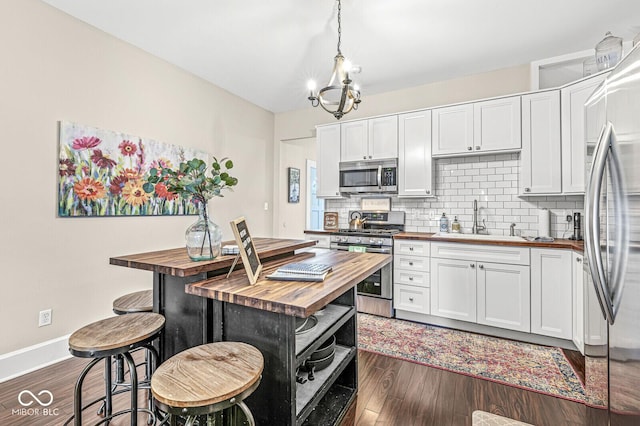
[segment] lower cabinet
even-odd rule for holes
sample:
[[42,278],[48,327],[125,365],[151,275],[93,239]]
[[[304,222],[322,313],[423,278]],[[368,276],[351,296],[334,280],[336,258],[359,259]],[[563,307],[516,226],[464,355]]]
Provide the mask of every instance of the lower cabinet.
[[476,280],[475,263],[464,260],[432,258],[431,263],[432,284],[431,291],[431,315],[439,316],[463,321],[476,322]]
[[567,250],[531,248],[531,332],[552,337],[571,340],[573,328],[572,323],[573,318],[572,295],[572,252]]
[[394,252],[393,269],[394,279],[393,292],[394,308],[397,311],[404,311],[421,314],[429,314],[430,304],[430,263],[429,259],[430,249],[430,243],[426,241],[406,240],[399,240],[394,242]]
[[584,355],[584,334],[585,330],[584,323],[585,298],[584,289],[584,279],[583,256],[580,254],[573,252],[572,255],[572,306],[573,316],[572,335],[574,343],[580,352]]
[[483,262],[477,264],[477,322],[480,324],[526,332],[530,332],[530,268],[526,266]]
[[496,327],[526,332],[530,332],[530,283],[528,266],[483,262],[471,262],[464,260],[432,258],[431,314],[438,316]]

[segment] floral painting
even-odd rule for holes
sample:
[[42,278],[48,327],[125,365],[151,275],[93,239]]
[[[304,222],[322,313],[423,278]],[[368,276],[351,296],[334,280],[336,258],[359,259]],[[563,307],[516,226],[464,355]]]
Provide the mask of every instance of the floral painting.
[[150,139],[63,121],[60,125],[59,157],[58,214],[62,217],[95,216],[167,215],[197,214],[198,208],[194,203],[168,191],[163,182],[155,183],[153,192],[146,192],[143,187],[149,177],[150,170],[166,168],[177,169],[180,163],[188,159],[197,158],[207,161],[209,156],[203,151],[163,143]]

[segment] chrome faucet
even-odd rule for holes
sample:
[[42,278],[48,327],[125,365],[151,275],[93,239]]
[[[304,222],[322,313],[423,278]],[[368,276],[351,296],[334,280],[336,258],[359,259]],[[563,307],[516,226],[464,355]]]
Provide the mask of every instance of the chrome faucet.
[[477,200],[474,199],[473,204],[473,209],[474,213],[473,216],[473,220],[472,233],[475,234],[479,234],[481,230],[485,232],[482,233],[487,233],[486,227],[484,218],[482,221],[484,223],[481,225],[478,224],[478,211]]

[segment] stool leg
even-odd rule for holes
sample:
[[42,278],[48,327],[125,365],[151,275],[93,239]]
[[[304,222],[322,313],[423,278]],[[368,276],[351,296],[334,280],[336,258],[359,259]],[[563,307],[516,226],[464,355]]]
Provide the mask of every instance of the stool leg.
[[84,380],[86,376],[90,370],[100,360],[99,358],[91,361],[87,365],[82,371],[76,382],[74,393],[74,426],[82,426],[82,387]]
[[112,384],[112,356],[107,356],[104,358],[105,364],[104,372],[105,390],[104,416],[105,417],[109,417],[112,413],[112,391],[113,393]]
[[241,401],[237,403],[237,405],[244,413],[249,424],[249,426],[255,426],[255,421],[253,416],[251,412],[243,401]]
[[138,398],[138,381],[136,367],[135,363],[131,355],[127,352],[122,355],[126,360],[128,364],[131,383],[131,396],[131,426],[137,426],[137,420]]

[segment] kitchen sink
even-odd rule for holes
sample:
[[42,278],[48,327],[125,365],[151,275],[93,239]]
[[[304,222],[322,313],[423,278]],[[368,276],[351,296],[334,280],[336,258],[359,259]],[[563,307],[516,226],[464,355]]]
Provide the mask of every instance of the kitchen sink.
[[447,234],[435,234],[431,237],[435,239],[441,238],[454,239],[483,240],[486,241],[504,241],[523,242],[528,241],[524,238],[519,236],[491,235],[481,234],[468,234],[451,233]]

